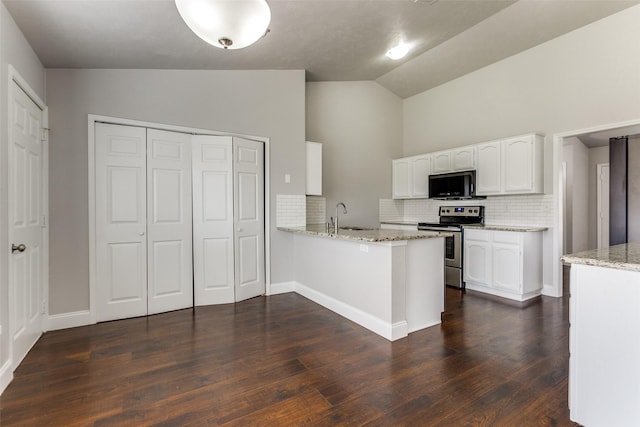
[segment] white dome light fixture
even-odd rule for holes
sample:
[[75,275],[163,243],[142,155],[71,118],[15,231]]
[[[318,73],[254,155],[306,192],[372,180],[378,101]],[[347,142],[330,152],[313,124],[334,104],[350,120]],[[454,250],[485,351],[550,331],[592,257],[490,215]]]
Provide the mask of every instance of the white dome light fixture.
[[402,42],[399,44],[387,51],[386,56],[394,60],[398,60],[406,56],[409,51],[409,45],[406,44]]
[[266,0],[175,0],[176,6],[180,15],[190,29],[199,37],[208,43],[216,47],[226,49],[240,49],[251,45],[267,34],[271,18],[271,12]]

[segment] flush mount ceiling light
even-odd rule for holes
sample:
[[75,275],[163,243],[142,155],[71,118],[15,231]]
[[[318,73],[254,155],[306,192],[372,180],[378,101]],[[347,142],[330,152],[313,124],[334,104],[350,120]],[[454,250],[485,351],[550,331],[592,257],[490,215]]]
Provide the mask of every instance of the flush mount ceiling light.
[[407,55],[407,54],[409,50],[409,46],[402,42],[399,44],[387,51],[386,56],[394,60],[397,60],[402,58]]
[[267,33],[271,18],[271,12],[266,0],[175,0],[176,6],[182,18],[190,29],[203,40],[216,47],[227,49],[241,49],[254,43]]

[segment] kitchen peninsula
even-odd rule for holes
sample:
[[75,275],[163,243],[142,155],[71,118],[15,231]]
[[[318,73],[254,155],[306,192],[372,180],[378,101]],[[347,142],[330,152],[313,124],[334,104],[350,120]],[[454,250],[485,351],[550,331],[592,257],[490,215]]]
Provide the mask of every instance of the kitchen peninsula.
[[294,291],[327,308],[392,341],[404,337],[409,333],[440,323],[444,305],[444,239],[450,233],[380,229],[340,229],[338,233],[328,232],[324,226],[309,226],[305,227],[278,227],[279,230],[294,233],[294,254],[295,276]]
[[569,407],[571,420],[586,426],[640,426],[640,336],[637,332],[640,328],[640,241],[563,256],[562,261],[571,264],[570,283],[570,305],[569,310],[570,326]]

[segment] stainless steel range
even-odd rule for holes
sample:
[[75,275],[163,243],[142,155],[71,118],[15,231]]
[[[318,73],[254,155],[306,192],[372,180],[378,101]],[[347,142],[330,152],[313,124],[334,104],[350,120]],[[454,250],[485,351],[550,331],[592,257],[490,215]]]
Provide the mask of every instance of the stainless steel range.
[[464,225],[484,225],[484,206],[441,206],[439,209],[439,223],[428,223],[422,222],[418,223],[418,230],[441,231],[447,231],[453,233],[454,236],[445,238],[445,284],[449,286],[460,288],[464,288],[463,275],[463,229]]

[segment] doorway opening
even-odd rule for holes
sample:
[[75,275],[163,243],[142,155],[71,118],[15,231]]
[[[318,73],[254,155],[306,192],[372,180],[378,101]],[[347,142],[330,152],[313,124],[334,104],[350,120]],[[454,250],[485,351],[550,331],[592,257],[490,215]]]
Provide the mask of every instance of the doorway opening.
[[554,284],[551,294],[555,296],[563,296],[562,281],[563,264],[559,259],[562,254],[574,253],[608,246],[609,210],[609,142],[610,138],[640,134],[640,119],[632,121],[590,128],[554,135],[554,189],[555,197],[553,266]]

